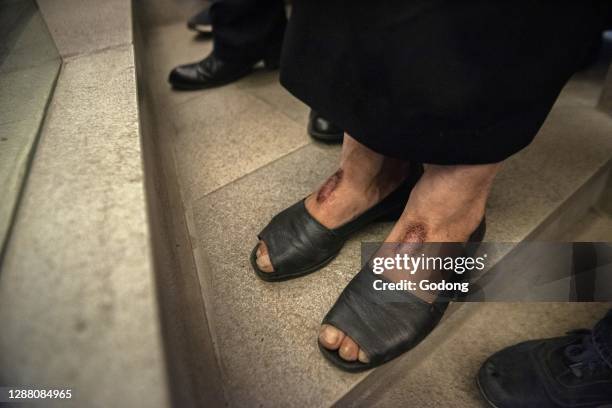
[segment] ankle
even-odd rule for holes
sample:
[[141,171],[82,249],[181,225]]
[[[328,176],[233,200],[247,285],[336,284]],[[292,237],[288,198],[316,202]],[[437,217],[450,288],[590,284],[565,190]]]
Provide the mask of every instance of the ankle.
[[[411,196],[404,215],[400,220],[403,232],[419,231],[418,240],[434,242],[465,242],[478,226],[484,216],[485,211],[484,200],[477,199],[466,202],[455,202],[451,199],[446,201],[428,205],[415,199]],[[410,237],[402,237],[402,239],[410,241]]]
[[400,220],[401,224],[397,241],[402,242],[467,242],[469,238],[479,225],[485,213],[475,213],[468,217],[447,217],[431,216],[416,214],[412,214]]
[[402,161],[394,159],[387,159],[384,163],[381,170],[377,175],[376,183],[383,189],[390,189],[392,190],[405,181],[410,174],[411,168],[410,163],[406,161]]
[[348,187],[365,195],[371,197],[378,199],[382,198],[399,186],[408,177],[409,164],[406,162],[387,159],[375,165],[366,163],[362,165],[350,165],[343,167],[343,177]]

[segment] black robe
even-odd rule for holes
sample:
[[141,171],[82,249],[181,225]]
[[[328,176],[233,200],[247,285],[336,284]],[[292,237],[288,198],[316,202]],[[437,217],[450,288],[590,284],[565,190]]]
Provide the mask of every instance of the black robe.
[[499,162],[525,147],[532,141],[565,83],[584,63],[600,40],[612,0],[514,0],[380,0],[374,1],[294,0],[292,13],[286,34],[281,65],[281,83],[294,95],[363,144],[384,155],[433,164],[474,164]]

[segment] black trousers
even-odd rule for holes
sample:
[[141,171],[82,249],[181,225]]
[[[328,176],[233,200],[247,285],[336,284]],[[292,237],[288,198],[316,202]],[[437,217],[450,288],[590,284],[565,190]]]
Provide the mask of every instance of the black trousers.
[[211,6],[210,11],[214,34],[214,53],[223,60],[245,62],[256,61],[268,55],[275,56],[279,55],[287,22],[283,0],[214,0]]

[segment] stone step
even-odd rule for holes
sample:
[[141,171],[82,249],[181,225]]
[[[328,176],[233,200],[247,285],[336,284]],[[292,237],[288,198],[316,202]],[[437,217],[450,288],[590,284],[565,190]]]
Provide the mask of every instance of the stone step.
[[[207,267],[201,267],[201,279],[210,281],[209,292],[203,295],[210,299],[212,321],[232,403],[239,406],[250,401],[266,405],[328,405],[372,373],[354,375],[342,373],[328,365],[317,353],[316,336],[318,324],[339,293],[358,268],[360,241],[383,239],[390,226],[382,224],[372,227],[351,241],[336,260],[321,272],[300,280],[273,285],[261,282],[252,273],[247,258],[259,229],[276,213],[305,195],[336,168],[338,149],[315,145],[309,145],[196,201],[193,205],[195,223],[193,233],[202,252],[208,255]],[[606,116],[589,108],[574,106],[561,100],[534,145],[510,160],[503,171],[493,191],[488,210],[490,225],[488,239],[496,241],[519,241],[527,237],[571,198],[576,191],[607,165],[612,149],[609,136],[612,131],[612,121]],[[504,320],[507,325],[514,318],[510,312]],[[590,123],[588,130],[583,124]]]
[[589,328],[606,313],[611,305],[600,303],[471,303],[463,305],[444,321],[442,326],[435,330],[426,341],[396,363],[387,368],[384,375],[372,375],[359,384],[339,401],[335,406],[342,407],[358,406],[383,407],[412,406],[421,408],[448,407],[488,407],[480,396],[475,379],[481,365],[489,355],[501,349],[520,342],[533,339],[556,337],[578,328]]
[[[345,247],[338,258],[322,271],[302,279],[278,284],[264,283],[255,277],[248,262],[248,254],[255,242],[255,236],[274,214],[306,195],[321,180],[335,169],[339,149],[310,145],[193,202],[194,223],[192,233],[201,252],[207,254],[208,262],[200,267],[201,279],[210,282],[208,292],[202,294],[209,299],[211,319],[232,402],[239,406],[251,401],[266,405],[303,405],[327,406],[369,375],[377,372],[356,375],[342,373],[328,365],[319,355],[316,345],[316,334],[319,323],[342,289],[358,269],[360,242],[382,240],[391,224],[378,224],[358,235]],[[573,127],[565,107],[554,113],[552,117],[559,123],[549,122],[531,149],[513,158],[504,169],[493,192],[488,209],[490,229],[487,239],[493,241],[520,241],[527,237],[565,202],[606,163],[612,151],[609,138],[605,140],[612,130],[612,121],[601,114],[585,110],[579,120],[602,121],[601,133],[589,135],[600,146],[591,150],[582,138],[587,136],[576,131],[565,133]],[[549,160],[549,151],[556,151],[556,160]],[[583,164],[590,159],[593,167],[587,169]]]
[[[210,43],[201,43],[178,24],[149,28],[146,51],[157,64],[150,71],[159,116],[164,118],[163,131],[174,147],[168,154],[173,154],[207,314],[229,406],[328,406],[332,404],[360,404],[379,391],[392,399],[372,399],[383,405],[411,401],[417,406],[440,406],[442,396],[460,405],[473,406],[477,398],[474,387],[463,370],[467,363],[469,376],[488,352],[527,336],[551,335],[578,325],[589,326],[605,307],[588,305],[537,305],[538,318],[527,305],[453,305],[441,327],[412,353],[378,369],[359,374],[346,374],[329,365],[320,355],[315,341],[320,321],[359,266],[360,242],[382,240],[392,225],[387,223],[376,224],[354,237],[331,264],[322,271],[297,280],[274,284],[261,282],[252,272],[248,259],[257,234],[273,215],[306,195],[336,169],[340,148],[312,143],[305,134],[307,109],[278,85],[276,73],[258,72],[235,84],[211,91],[181,94],[170,91],[164,79],[174,64],[200,59],[210,50]],[[600,194],[609,173],[612,154],[612,118],[595,108],[601,85],[602,71],[592,70],[571,80],[533,144],[507,161],[494,187],[487,210],[489,222],[488,241],[519,241],[532,237],[556,237],[567,223],[585,214]],[[395,384],[408,391],[397,394],[389,393],[384,383]],[[412,378],[410,387],[398,381],[402,378]],[[461,344],[472,342],[470,349],[462,352]],[[438,393],[442,383],[449,391],[433,397]],[[482,335],[491,326],[498,330]],[[443,373],[434,369],[449,366]]]

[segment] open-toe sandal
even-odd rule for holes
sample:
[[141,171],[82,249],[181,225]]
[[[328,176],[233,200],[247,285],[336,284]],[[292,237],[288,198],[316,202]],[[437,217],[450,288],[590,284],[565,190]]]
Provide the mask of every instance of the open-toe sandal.
[[[395,358],[416,346],[436,327],[450,302],[456,294],[442,291],[433,303],[428,303],[410,292],[405,290],[378,291],[374,289],[374,280],[388,281],[384,276],[374,274],[369,261],[346,287],[321,323],[330,325],[343,332],[357,343],[360,349],[364,351],[369,358],[369,363],[343,360],[336,350],[329,350],[319,343],[319,348],[325,358],[339,368],[349,372],[359,372],[381,365]],[[478,227],[469,238],[469,242],[479,242],[483,239],[486,227],[484,218]],[[460,278],[458,274],[453,273],[453,277]]]
[[422,174],[423,168],[421,164],[411,166],[410,175],[400,186],[381,201],[357,217],[339,227],[332,229],[327,228],[310,215],[305,206],[305,198],[276,215],[266,227],[258,234],[258,238],[266,244],[273,271],[269,272],[261,271],[256,262],[259,243],[253,249],[250,256],[250,262],[257,275],[265,281],[281,281],[299,277],[313,272],[325,266],[334,259],[350,236],[375,221],[389,221],[398,219],[404,209],[412,189]]

